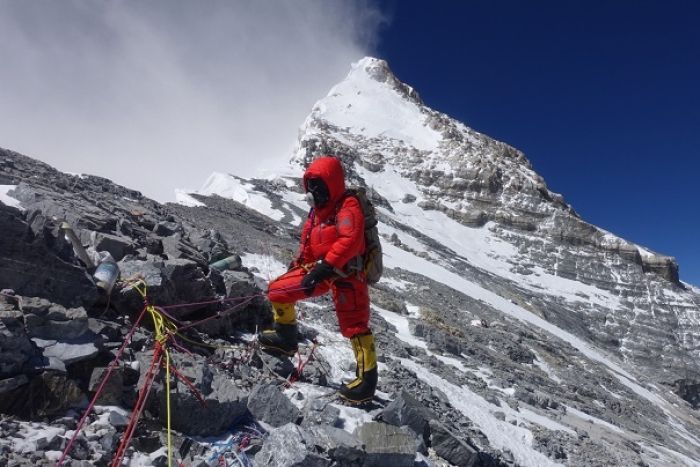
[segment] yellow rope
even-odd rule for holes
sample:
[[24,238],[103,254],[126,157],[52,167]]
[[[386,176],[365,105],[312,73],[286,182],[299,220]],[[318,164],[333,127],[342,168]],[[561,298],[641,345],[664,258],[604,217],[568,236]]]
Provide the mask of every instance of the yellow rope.
[[127,284],[132,286],[142,297],[145,301],[147,294],[147,284],[142,280],[135,280],[137,281],[127,283]]
[[172,449],[171,426],[170,380],[170,358],[167,346],[167,341],[171,334],[176,331],[177,327],[169,320],[156,310],[152,305],[148,305],[148,311],[153,321],[156,341],[162,346],[166,361],[166,416],[167,432],[168,466],[172,467]]
[[[177,333],[177,326],[171,321],[158,312],[154,306],[148,304],[147,309],[153,321],[155,336],[155,340],[161,345],[165,355],[166,365],[166,414],[167,434],[168,466],[172,467],[172,447],[171,424],[171,414],[170,381],[171,377],[170,372],[170,359],[169,352],[167,348],[167,341],[171,335]],[[130,285],[138,292],[147,304],[147,284],[142,280],[137,280]]]
[[168,467],[172,467],[172,451],[171,428],[171,417],[170,394],[170,362],[169,353],[167,349],[165,349],[166,363],[166,401],[167,423],[167,438],[168,460]]

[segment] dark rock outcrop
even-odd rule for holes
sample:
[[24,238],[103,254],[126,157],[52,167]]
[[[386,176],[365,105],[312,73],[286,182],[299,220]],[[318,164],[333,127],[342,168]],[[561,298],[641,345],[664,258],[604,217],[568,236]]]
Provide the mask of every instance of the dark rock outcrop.
[[288,423],[296,423],[299,419],[301,414],[298,408],[282,393],[277,385],[273,384],[262,384],[254,387],[249,396],[247,405],[248,409],[256,419],[263,421],[274,427],[279,427]]
[[452,464],[459,467],[472,467],[480,465],[479,456],[478,451],[458,437],[442,423],[436,420],[430,420],[430,445],[440,457],[446,460]]
[[355,434],[360,440],[364,444],[366,453],[365,466],[372,467],[380,467],[389,465],[399,467],[413,467],[416,454],[416,445],[413,436],[398,427],[384,423],[374,422],[370,422],[360,426],[355,430]]
[[[29,339],[24,325],[23,314],[19,309],[19,303],[20,297],[12,298],[0,294],[0,381],[6,378],[20,375],[31,367],[30,361],[38,356],[39,352]],[[19,380],[15,379],[4,384],[4,388],[15,387]],[[6,294],[10,292],[6,290]]]
[[62,373],[47,371],[32,377],[27,384],[18,384],[15,389],[5,392],[0,399],[0,413],[15,415],[27,419],[38,420],[64,414],[68,409],[83,405],[86,401],[86,397],[75,382]]
[[4,230],[0,238],[0,283],[2,287],[12,289],[19,295],[49,298],[54,302],[67,306],[93,305],[97,298],[97,291],[91,278],[83,268],[74,264],[71,249],[59,233],[57,224],[43,216],[35,216],[35,223],[39,225],[34,232],[19,210],[0,204],[0,224]]
[[381,414],[381,419],[386,423],[397,426],[408,426],[424,444],[424,447],[428,445],[430,440],[430,427],[429,422],[437,417],[434,413],[423,405],[414,397],[406,391],[401,391],[394,400],[385,407]]

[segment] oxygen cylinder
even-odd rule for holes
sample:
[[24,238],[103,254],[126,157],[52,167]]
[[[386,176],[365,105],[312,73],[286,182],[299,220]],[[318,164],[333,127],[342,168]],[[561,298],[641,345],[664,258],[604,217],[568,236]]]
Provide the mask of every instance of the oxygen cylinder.
[[107,260],[100,263],[94,273],[93,277],[97,286],[102,289],[108,294],[110,294],[119,276],[120,272],[118,266],[113,260]]
[[242,261],[239,255],[233,255],[210,264],[209,267],[220,271],[235,269],[239,269],[242,265]]

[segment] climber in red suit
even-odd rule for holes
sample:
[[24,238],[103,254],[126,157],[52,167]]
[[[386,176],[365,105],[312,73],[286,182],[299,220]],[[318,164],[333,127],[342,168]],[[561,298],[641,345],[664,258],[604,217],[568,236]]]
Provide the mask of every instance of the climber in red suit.
[[362,267],[352,267],[362,263],[361,258],[365,248],[364,229],[364,214],[357,198],[347,195],[343,170],[340,161],[334,157],[326,156],[315,159],[303,175],[303,186],[312,207],[302,230],[300,248],[288,272],[269,283],[268,296],[274,311],[274,329],[262,331],[258,339],[264,348],[292,355],[297,351],[297,332],[295,302],[310,297],[318,296],[331,291],[340,328],[342,334],[351,341],[357,364],[356,379],[340,388],[340,396],[352,402],[362,402],[373,398],[377,382],[377,367],[374,339],[369,327],[369,301],[368,288]]

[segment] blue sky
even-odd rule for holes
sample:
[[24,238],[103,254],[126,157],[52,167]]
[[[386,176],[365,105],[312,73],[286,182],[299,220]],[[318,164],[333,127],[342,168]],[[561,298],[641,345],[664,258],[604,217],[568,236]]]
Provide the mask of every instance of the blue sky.
[[428,105],[454,117],[477,130],[523,150],[537,172],[588,221],[660,253],[675,256],[679,261],[681,279],[700,286],[700,210],[697,205],[700,187],[700,95],[700,1],[537,1],[475,0],[460,2],[423,2],[407,0],[378,2],[388,18],[377,43],[378,55],[387,60],[398,78],[415,87]]

